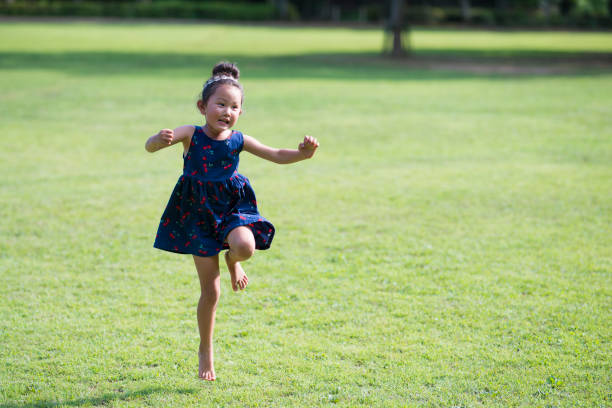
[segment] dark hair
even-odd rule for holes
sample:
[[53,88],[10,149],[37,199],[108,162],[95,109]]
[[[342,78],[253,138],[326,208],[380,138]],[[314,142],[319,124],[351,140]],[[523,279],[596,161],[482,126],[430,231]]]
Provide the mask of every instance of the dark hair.
[[242,101],[244,98],[244,91],[242,86],[238,81],[240,74],[238,67],[235,64],[227,62],[220,62],[213,67],[211,78],[204,84],[201,96],[201,102],[205,105],[210,97],[211,97],[219,86],[224,85],[231,85],[236,87],[241,91]]

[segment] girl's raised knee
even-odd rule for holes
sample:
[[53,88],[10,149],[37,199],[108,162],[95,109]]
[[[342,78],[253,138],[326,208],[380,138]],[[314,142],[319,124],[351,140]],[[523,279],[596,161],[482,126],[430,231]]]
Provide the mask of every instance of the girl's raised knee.
[[248,259],[254,254],[255,248],[255,240],[252,231],[247,227],[238,227],[231,231],[228,237],[228,242],[232,261],[242,261]]
[[249,258],[253,255],[255,250],[255,243],[248,240],[240,240],[230,247],[233,256],[240,258],[241,260],[245,260]]

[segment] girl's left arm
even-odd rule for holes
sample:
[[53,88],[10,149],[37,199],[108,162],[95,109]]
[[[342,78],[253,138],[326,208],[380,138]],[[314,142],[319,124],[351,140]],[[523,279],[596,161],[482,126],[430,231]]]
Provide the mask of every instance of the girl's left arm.
[[311,158],[319,146],[317,139],[311,136],[305,136],[303,141],[298,145],[298,149],[279,149],[266,146],[250,136],[244,134],[244,150],[257,156],[279,164],[288,164]]

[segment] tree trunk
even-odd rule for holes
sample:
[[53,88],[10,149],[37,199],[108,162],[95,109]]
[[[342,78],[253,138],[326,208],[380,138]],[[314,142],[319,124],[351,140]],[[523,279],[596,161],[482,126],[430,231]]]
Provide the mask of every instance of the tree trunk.
[[279,14],[280,18],[284,20],[288,18],[289,10],[288,0],[274,0],[274,3],[276,7]]
[[391,0],[390,26],[392,33],[392,39],[393,43],[391,53],[392,56],[404,56],[407,54],[402,40],[402,36],[404,29],[404,0]]
[[464,22],[469,22],[471,18],[471,9],[470,0],[460,0],[461,6],[462,18]]
[[340,6],[336,5],[333,5],[331,8],[331,17],[332,21],[337,22],[339,22],[341,18],[341,10]]
[[498,11],[506,11],[507,7],[507,0],[495,0],[495,6]]
[[[571,0],[561,0],[559,3],[559,10],[561,15],[565,17],[569,15],[572,9],[572,4]],[[612,6],[612,2],[611,0],[611,4]]]
[[539,0],[539,5],[540,13],[544,16],[546,20],[548,20],[550,16],[550,4],[549,0]]

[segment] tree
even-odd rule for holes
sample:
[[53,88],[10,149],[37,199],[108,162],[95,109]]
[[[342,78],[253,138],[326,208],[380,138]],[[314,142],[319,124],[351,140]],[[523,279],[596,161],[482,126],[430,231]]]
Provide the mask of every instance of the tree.
[[289,5],[288,0],[274,0],[274,4],[278,12],[281,19],[287,19],[289,14]]
[[551,13],[551,5],[549,0],[539,0],[539,8],[540,12],[545,18],[547,21],[550,17]]
[[391,37],[391,46],[390,55],[396,57],[402,57],[408,55],[408,52],[405,47],[405,41],[403,41],[404,34],[408,32],[408,26],[405,22],[404,15],[405,0],[391,0],[390,14],[389,23],[387,29]]
[[464,22],[469,22],[471,18],[471,9],[470,0],[460,0],[461,10],[462,14],[462,18]]

